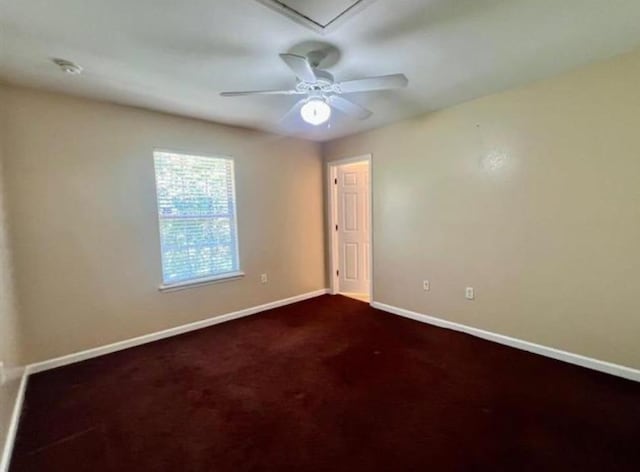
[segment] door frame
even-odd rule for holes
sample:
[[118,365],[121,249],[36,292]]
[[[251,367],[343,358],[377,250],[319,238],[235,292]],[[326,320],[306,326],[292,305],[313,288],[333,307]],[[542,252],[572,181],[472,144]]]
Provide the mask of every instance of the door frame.
[[334,182],[337,177],[337,168],[342,165],[363,162],[367,162],[369,169],[369,248],[368,254],[369,282],[369,303],[373,304],[373,246],[374,242],[373,219],[373,166],[372,153],[363,155],[328,161],[326,164],[327,186],[327,202],[328,242],[329,268],[330,294],[334,295],[338,294],[339,282],[337,272],[339,265],[339,256],[337,232],[333,229],[338,222],[337,211],[337,187]]

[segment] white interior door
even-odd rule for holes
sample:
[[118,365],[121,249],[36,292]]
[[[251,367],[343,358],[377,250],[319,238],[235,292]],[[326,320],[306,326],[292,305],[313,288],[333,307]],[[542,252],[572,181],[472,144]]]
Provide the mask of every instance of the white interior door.
[[369,254],[370,237],[369,206],[369,188],[370,182],[368,161],[342,165],[337,168],[337,233],[339,261],[338,268],[339,292],[368,294],[370,281]]

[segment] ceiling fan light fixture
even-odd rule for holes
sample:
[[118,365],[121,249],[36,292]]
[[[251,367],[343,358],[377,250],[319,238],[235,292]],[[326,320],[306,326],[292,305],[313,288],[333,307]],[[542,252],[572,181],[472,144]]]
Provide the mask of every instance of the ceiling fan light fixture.
[[304,121],[312,125],[317,126],[326,122],[330,119],[331,113],[331,108],[324,100],[315,98],[308,101],[300,108],[300,115]]
[[363,120],[371,116],[372,112],[344,97],[345,94],[377,91],[402,88],[408,86],[408,80],[404,74],[395,74],[380,76],[367,77],[340,82],[335,82],[332,73],[317,68],[319,63],[314,59],[309,58],[313,51],[306,56],[287,53],[279,54],[286,66],[296,75],[296,86],[292,89],[280,89],[226,92],[220,94],[226,97],[234,97],[254,95],[303,95],[283,117],[282,122],[299,114],[303,121],[314,126],[328,122],[334,109],[351,118]]

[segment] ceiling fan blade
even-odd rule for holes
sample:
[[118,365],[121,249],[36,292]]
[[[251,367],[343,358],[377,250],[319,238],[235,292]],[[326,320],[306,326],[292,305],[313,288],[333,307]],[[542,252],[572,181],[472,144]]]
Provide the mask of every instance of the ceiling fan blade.
[[363,92],[389,89],[402,88],[408,86],[408,78],[403,74],[394,74],[391,75],[372,77],[341,82],[337,83],[337,89],[342,93],[346,93]]
[[294,106],[290,108],[280,120],[280,123],[284,123],[291,119],[294,115],[299,115],[302,107],[305,103],[307,99],[302,99],[297,102]]
[[331,106],[344,113],[348,115],[356,118],[362,120],[369,118],[372,114],[371,111],[344,98],[336,95],[331,95],[333,96],[328,97],[328,101]]
[[281,54],[279,55],[300,80],[310,83],[317,83],[317,78],[315,72],[306,57],[293,54]]
[[255,95],[294,95],[303,93],[296,90],[261,90],[259,91],[244,91],[224,92],[220,93],[221,96],[228,97],[240,96]]

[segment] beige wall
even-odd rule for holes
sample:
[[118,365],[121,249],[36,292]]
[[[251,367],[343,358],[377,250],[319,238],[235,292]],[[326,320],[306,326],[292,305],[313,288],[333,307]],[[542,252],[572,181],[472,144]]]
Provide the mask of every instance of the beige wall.
[[[494,95],[422,117],[326,144],[323,151],[329,160],[372,152],[374,196],[374,297],[377,301],[635,368],[640,367],[640,57],[639,51],[523,88]],[[478,298],[472,302],[464,300],[464,286],[475,286]],[[431,292],[422,291],[422,279],[431,279]]]
[[[0,361],[4,362],[7,378],[20,361],[19,347],[20,343],[20,333],[15,302],[11,259],[8,236],[8,224],[5,207],[5,186],[3,177],[4,123],[0,115]],[[0,455],[4,442],[7,428],[12,410],[19,380],[15,379],[0,387]],[[0,104],[3,103],[3,92],[0,88]]]
[[[8,116],[5,137],[5,169],[18,298],[26,341],[23,362],[33,362],[121,340],[217,315],[324,288],[322,166],[319,146],[313,143],[136,109],[7,86],[1,112]],[[235,160],[241,269],[247,273],[245,279],[168,293],[158,293],[161,272],[152,151],[156,147],[198,153],[232,155]],[[269,283],[261,286],[259,273],[269,273]]]

